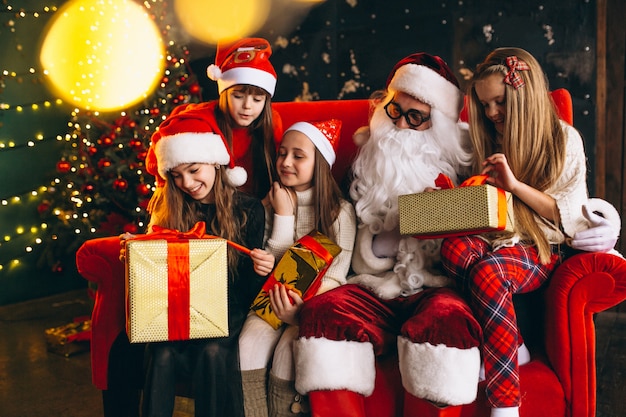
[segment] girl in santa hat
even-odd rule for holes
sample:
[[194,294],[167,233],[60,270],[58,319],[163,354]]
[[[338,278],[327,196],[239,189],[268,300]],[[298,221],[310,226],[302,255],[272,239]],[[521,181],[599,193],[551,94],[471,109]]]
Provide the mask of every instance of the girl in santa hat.
[[[519,333],[512,298],[513,294],[533,291],[542,286],[559,263],[573,252],[569,245],[577,249],[610,251],[613,247],[620,229],[620,219],[615,209],[605,201],[588,198],[586,179],[587,166],[583,143],[580,135],[572,126],[560,121],[550,97],[544,73],[536,59],[525,50],[517,48],[499,48],[492,52],[476,69],[468,91],[470,135],[473,143],[475,171],[489,176],[488,182],[510,192],[514,197],[515,232],[511,233],[450,238],[443,241],[441,253],[446,270],[466,293],[474,313],[484,331],[483,356],[487,398],[492,408],[491,417],[518,417],[521,400],[519,380],[519,365],[529,361],[528,351],[518,349]],[[594,211],[602,212],[604,217],[597,215]]]
[[271,184],[277,178],[274,164],[276,152],[276,145],[282,135],[283,127],[279,114],[271,108],[271,99],[274,94],[277,78],[276,73],[269,59],[272,53],[271,47],[267,40],[260,38],[244,38],[235,42],[218,44],[215,61],[207,69],[207,74],[210,79],[217,82],[219,98],[209,102],[185,104],[179,107],[203,111],[214,118],[224,137],[237,165],[242,167],[250,174],[240,189],[261,198],[265,196]]
[[[318,294],[345,283],[351,260],[356,230],[356,219],[353,207],[343,196],[331,172],[335,159],[341,125],[341,120],[331,120],[319,122],[298,122],[287,129],[281,141],[276,162],[280,182],[274,182],[268,196],[270,204],[266,213],[268,240],[265,248],[278,259],[300,238],[315,229],[327,236],[341,248],[323,277]],[[281,321],[287,324],[275,330],[272,326],[252,312],[246,321],[239,341],[246,417],[268,417],[277,417],[297,415],[301,411],[306,412],[307,406],[294,388],[295,370],[293,355],[293,344],[298,335],[298,313],[304,302],[299,294],[282,285],[277,285],[269,291],[271,307]],[[272,366],[268,377],[267,366],[271,361]]]
[[[146,161],[146,170],[156,176],[159,187],[159,204],[151,204],[148,231],[154,225],[182,231],[190,230],[199,220],[205,222],[209,233],[229,240],[249,248],[262,247],[265,222],[264,209],[259,199],[235,189],[246,181],[248,175],[243,168],[236,165],[223,136],[213,117],[201,108],[176,108],[153,135]],[[248,257],[228,246],[228,297],[229,337],[150,343],[146,347],[146,374],[142,414],[147,417],[172,417],[177,376],[184,375],[191,378],[195,403],[195,417],[243,416],[241,380],[238,363],[238,337],[252,301],[274,266],[274,255],[260,249],[252,249]]]

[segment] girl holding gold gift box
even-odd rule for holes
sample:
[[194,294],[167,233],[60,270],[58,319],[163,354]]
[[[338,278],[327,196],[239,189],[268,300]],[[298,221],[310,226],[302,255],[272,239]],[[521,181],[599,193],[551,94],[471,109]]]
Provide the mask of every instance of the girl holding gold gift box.
[[[323,277],[318,294],[345,283],[350,264],[356,231],[356,220],[353,206],[343,198],[340,190],[331,173],[331,168],[335,160],[341,125],[341,121],[334,119],[320,122],[298,122],[286,130],[278,151],[277,166],[280,183],[274,183],[267,197],[266,249],[278,259],[300,238],[315,229],[327,236],[341,248]],[[275,329],[267,322],[255,314],[250,314],[245,322],[239,342],[246,417],[274,417],[292,415],[306,410],[307,406],[294,388],[295,372],[293,353],[293,343],[298,335],[298,313],[304,302],[297,292],[278,284],[269,293],[271,306],[278,318],[287,324]],[[267,367],[271,361],[272,366],[268,377]]]
[[[586,158],[581,137],[575,129],[560,120],[551,101],[545,76],[537,60],[526,51],[518,48],[500,48],[493,51],[476,69],[468,91],[470,135],[473,143],[475,172],[489,175],[488,182],[513,194],[516,224],[514,233],[492,235],[457,237],[444,240],[441,253],[445,268],[465,292],[476,317],[485,333],[482,351],[487,398],[492,408],[491,417],[518,417],[521,400],[518,368],[529,359],[528,350],[518,345],[519,332],[511,295],[536,290],[547,281],[552,271],[573,250],[568,250],[569,237],[581,238],[586,230],[607,228],[605,251],[610,250],[615,243],[620,220],[614,208],[604,201],[588,198],[586,182]],[[594,211],[604,212],[605,217],[598,216]]]
[[[154,225],[186,232],[201,220],[207,224],[207,232],[248,248],[262,247],[266,215],[260,200],[235,189],[246,181],[247,173],[242,167],[236,166],[225,139],[213,114],[201,108],[176,108],[153,135],[146,162],[147,171],[156,176],[160,185],[155,193],[156,197],[149,206],[151,216],[148,231]],[[250,304],[274,266],[275,257],[262,249],[252,249],[248,256],[228,247],[228,311],[229,333],[228,337],[147,343],[147,364],[143,404],[143,416],[171,416],[173,412],[177,376],[183,375],[191,379],[195,404],[195,415],[204,417],[243,416],[242,392],[238,361],[238,338]]]

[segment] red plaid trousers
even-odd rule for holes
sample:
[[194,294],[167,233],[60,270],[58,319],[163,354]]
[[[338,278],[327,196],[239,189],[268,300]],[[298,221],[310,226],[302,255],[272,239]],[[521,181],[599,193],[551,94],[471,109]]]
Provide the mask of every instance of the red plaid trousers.
[[482,351],[487,383],[486,392],[487,398],[492,407],[512,407],[521,405],[518,364],[517,363],[518,333],[517,321],[512,299],[512,294],[529,292],[537,289],[546,282],[559,261],[558,254],[553,254],[550,264],[545,265],[541,264],[535,247],[518,244],[492,251],[488,243],[476,236],[465,236],[445,239],[442,245],[441,252],[443,264],[448,274],[456,280],[459,287],[469,299],[470,305],[483,330],[484,341]]

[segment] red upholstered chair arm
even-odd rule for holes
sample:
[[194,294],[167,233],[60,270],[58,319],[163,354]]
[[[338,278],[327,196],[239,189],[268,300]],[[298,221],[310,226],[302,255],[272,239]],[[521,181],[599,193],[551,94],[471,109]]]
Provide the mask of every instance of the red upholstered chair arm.
[[107,389],[108,356],[111,345],[119,333],[125,329],[125,266],[119,259],[120,249],[120,241],[118,236],[104,238],[99,238],[86,241],[78,250],[76,254],[76,261],[78,272],[86,279],[97,284],[97,288],[94,309],[92,313],[92,345],[91,349],[92,365],[92,377],[94,385],[101,389]]
[[602,253],[585,253],[574,256],[562,264],[555,272],[546,291],[546,352],[550,362],[562,384],[565,394],[569,415],[573,417],[590,417],[595,416],[596,377],[595,372],[595,329],[593,319],[594,314],[612,307],[626,300],[626,260],[618,256]]

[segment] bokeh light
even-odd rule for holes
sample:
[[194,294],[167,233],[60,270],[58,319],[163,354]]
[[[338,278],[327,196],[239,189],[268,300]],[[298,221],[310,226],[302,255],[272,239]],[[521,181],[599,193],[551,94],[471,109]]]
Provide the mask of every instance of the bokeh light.
[[53,89],[67,101],[78,107],[102,111],[111,111],[127,107],[141,100],[151,93],[161,78],[164,65],[164,49],[158,28],[141,6],[129,0],[71,0],[57,12],[44,33],[40,54],[41,64]]
[[208,44],[216,44],[220,41],[228,41],[249,36],[254,33],[264,25],[269,14],[271,4],[271,0],[175,0],[175,12],[186,32],[193,37]]

